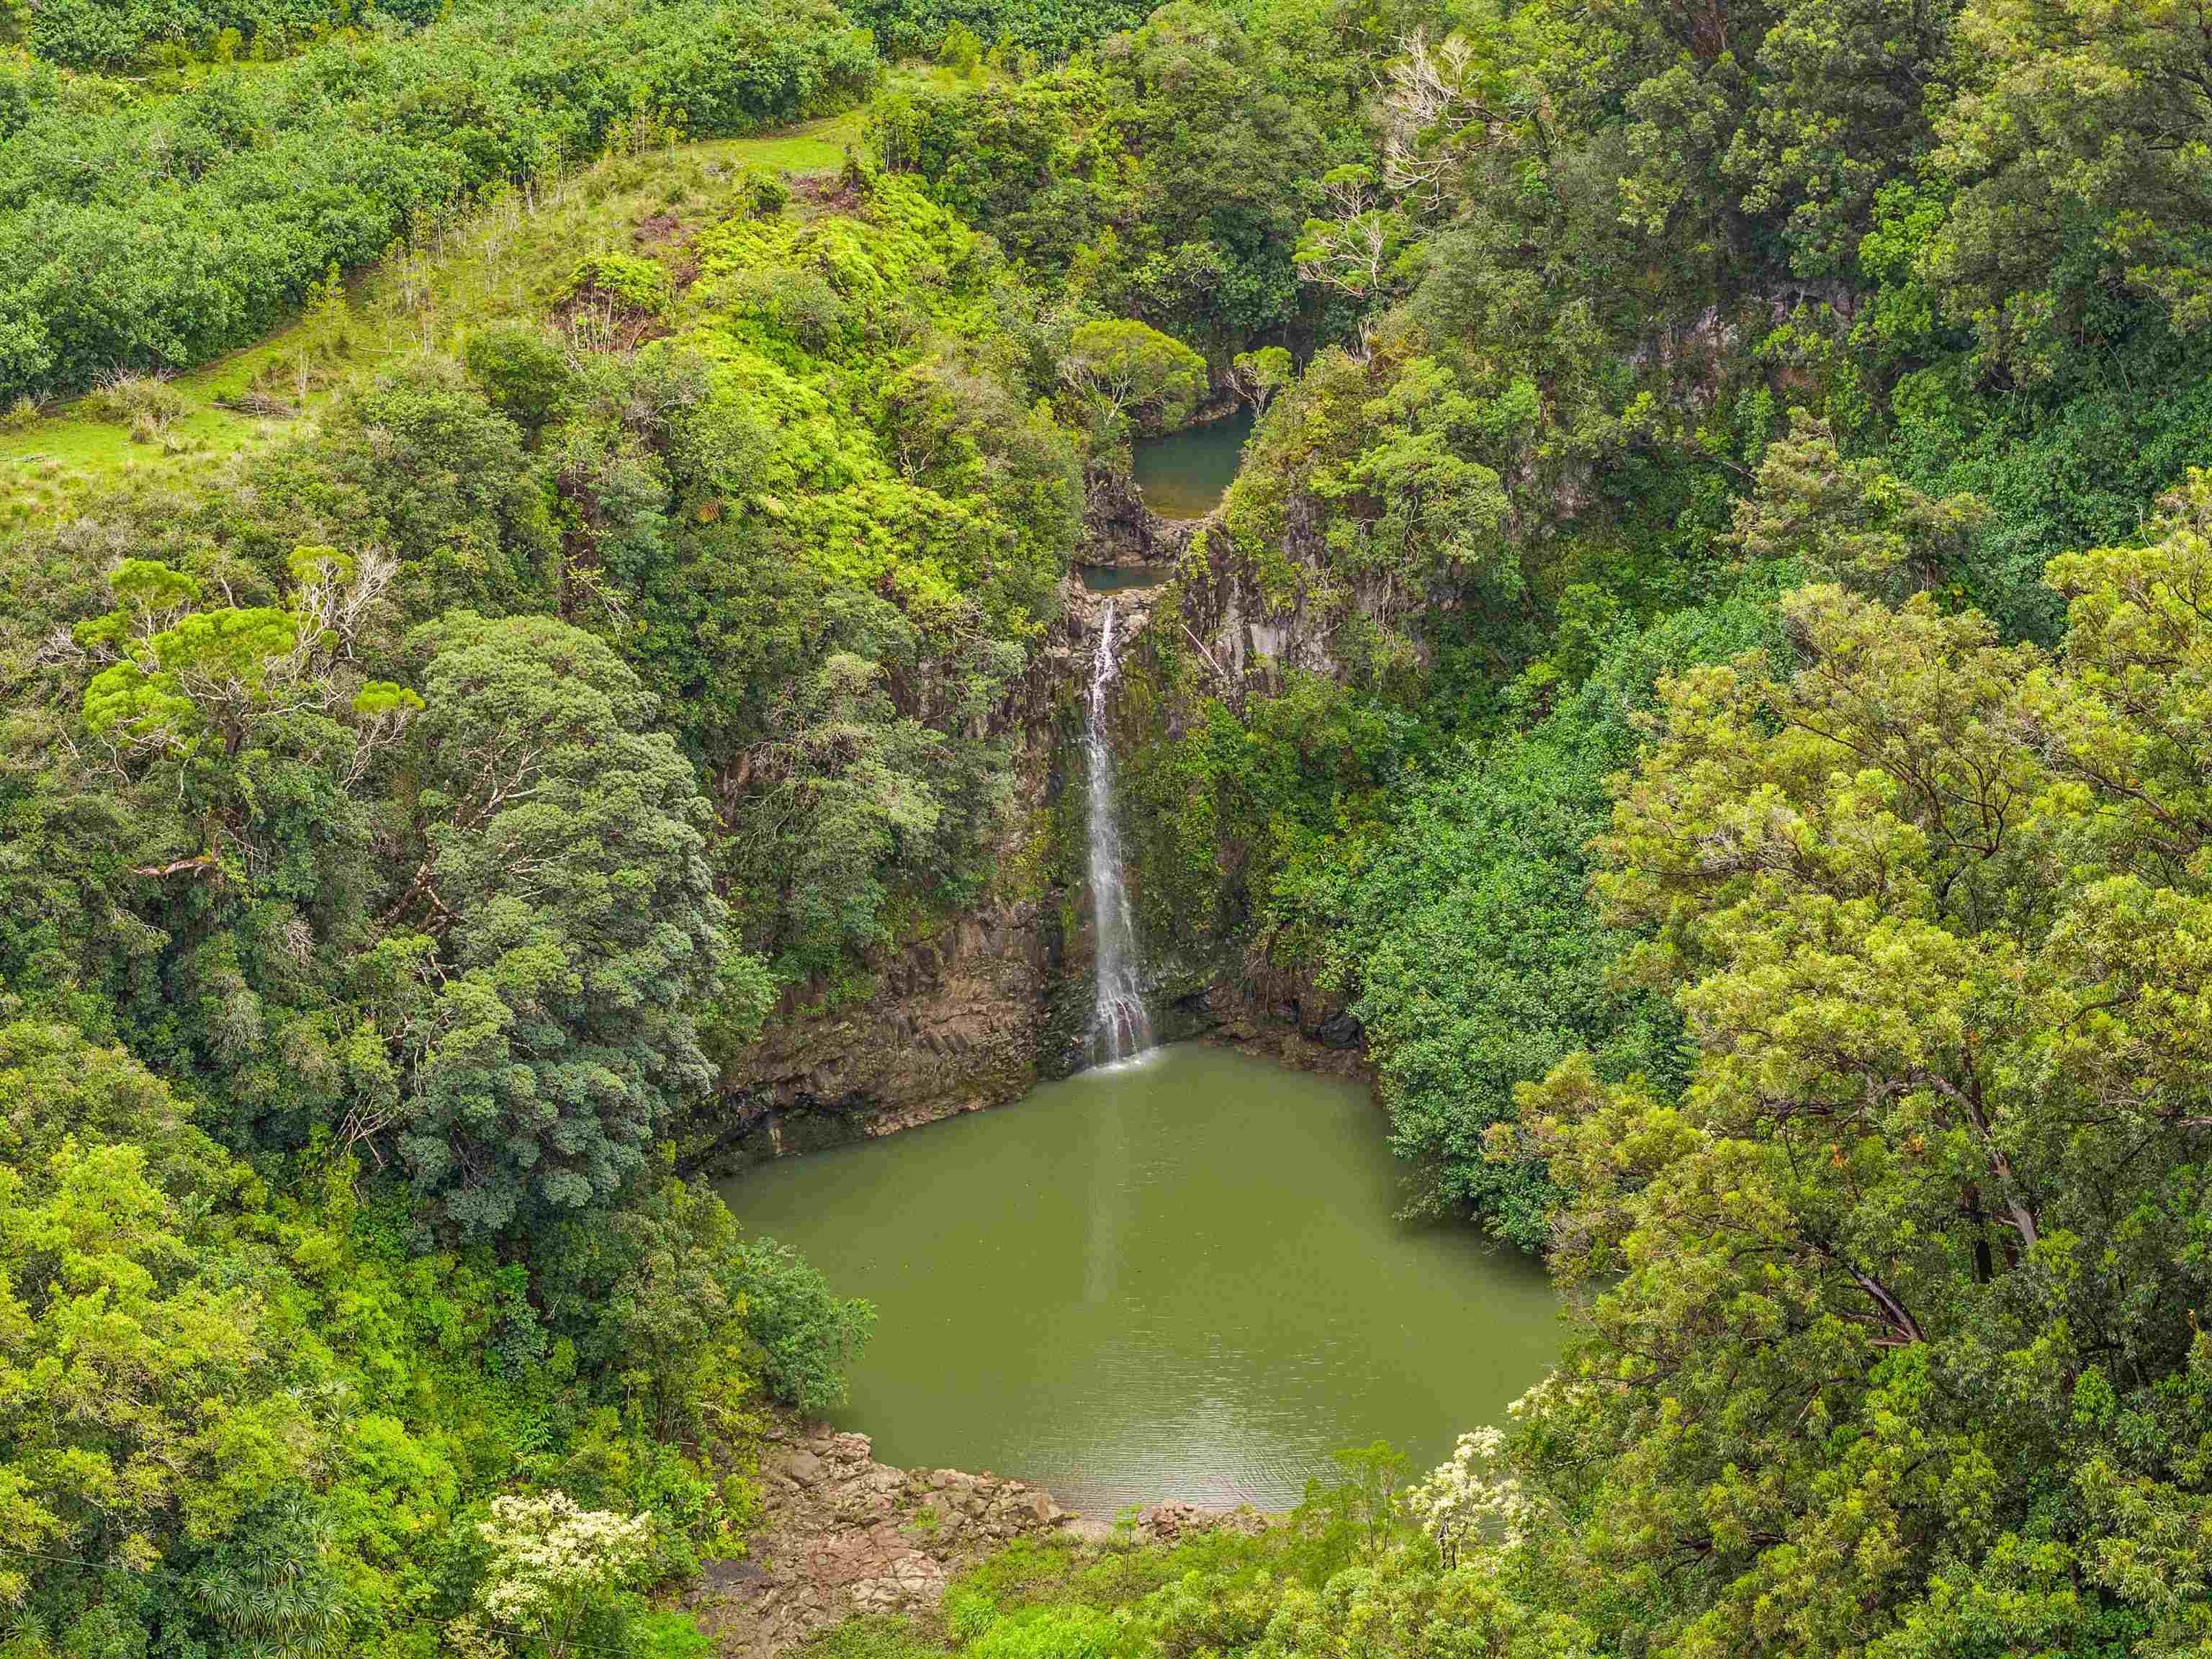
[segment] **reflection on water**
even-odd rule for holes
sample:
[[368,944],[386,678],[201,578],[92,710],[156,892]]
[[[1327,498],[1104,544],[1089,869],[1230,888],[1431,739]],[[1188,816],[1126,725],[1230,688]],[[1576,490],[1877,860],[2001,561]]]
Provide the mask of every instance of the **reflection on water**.
[[876,1300],[879,1324],[841,1421],[869,1431],[889,1462],[1016,1474],[1093,1514],[1163,1498],[1287,1508],[1336,1448],[1389,1438],[1425,1465],[1442,1459],[1460,1431],[1491,1420],[1545,1370],[1558,1348],[1553,1297],[1540,1272],[1457,1228],[1414,1229],[1395,1220],[1398,1177],[1366,1090],[1202,1046],[1182,1046],[1040,1089],[1017,1105],[746,1172],[722,1188],[744,1225],[799,1246],[842,1291]]
[[1151,511],[1168,520],[1201,518],[1218,504],[1237,473],[1243,447],[1255,425],[1255,416],[1248,407],[1231,416],[1160,437],[1139,440],[1133,446],[1133,477],[1141,498]]

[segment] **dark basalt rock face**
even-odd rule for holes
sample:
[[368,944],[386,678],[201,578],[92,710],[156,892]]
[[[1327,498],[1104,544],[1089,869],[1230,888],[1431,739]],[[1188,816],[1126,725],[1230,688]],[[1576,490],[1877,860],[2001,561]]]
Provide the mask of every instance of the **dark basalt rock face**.
[[1065,919],[1072,897],[1051,869],[1053,806],[1064,785],[1060,693],[1076,670],[1072,633],[1049,644],[992,718],[993,732],[1018,738],[1014,799],[994,851],[998,875],[981,903],[869,966],[875,985],[866,997],[833,1006],[821,991],[802,987],[773,1016],[760,1039],[726,1064],[709,1132],[689,1150],[688,1164],[719,1173],[769,1158],[852,1141],[1012,1101],[1034,1086],[1048,997],[1071,973]]
[[1199,519],[1176,520],[1162,517],[1147,507],[1129,472],[1094,471],[1085,474],[1086,503],[1078,544],[1077,563],[1113,568],[1175,565],[1201,527],[1219,521],[1219,508]]
[[884,1133],[1016,1099],[1036,1081],[1036,1030],[1051,971],[1036,903],[1030,901],[990,916],[962,918],[939,939],[910,949],[866,1002],[833,1012],[809,1012],[776,1024],[725,1073],[718,1146],[702,1161],[717,1170]]

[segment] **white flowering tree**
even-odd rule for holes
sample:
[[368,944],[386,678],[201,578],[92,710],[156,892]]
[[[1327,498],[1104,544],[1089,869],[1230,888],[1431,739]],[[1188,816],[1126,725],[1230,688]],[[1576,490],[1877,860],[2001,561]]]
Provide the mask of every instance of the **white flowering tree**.
[[480,1598],[492,1625],[534,1633],[545,1659],[564,1659],[574,1651],[580,1627],[593,1609],[623,1589],[651,1547],[654,1529],[649,1511],[635,1516],[582,1509],[562,1492],[532,1496],[504,1496],[491,1500],[492,1518],[477,1528],[491,1553]]
[[1456,1565],[1462,1548],[1471,1540],[1489,1534],[1508,1547],[1520,1543],[1528,1508],[1516,1479],[1500,1468],[1506,1437],[1499,1429],[1486,1426],[1461,1436],[1452,1456],[1406,1494],[1409,1512],[1437,1540],[1447,1568]]

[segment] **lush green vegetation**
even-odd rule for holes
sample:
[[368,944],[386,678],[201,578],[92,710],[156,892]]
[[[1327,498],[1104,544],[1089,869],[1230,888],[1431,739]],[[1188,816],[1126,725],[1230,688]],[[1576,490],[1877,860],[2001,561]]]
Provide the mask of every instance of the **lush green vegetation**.
[[[1442,1051],[1473,1073],[1472,1103],[1497,1109],[1496,1074],[1550,1068],[1483,1137],[1500,1170],[1542,1170],[1553,1276],[1575,1296],[1577,1336],[1561,1368],[1399,1505],[1366,1563],[1326,1577],[1257,1571],[1241,1545],[1126,1601],[1109,1580],[1066,1578],[1034,1609],[901,1638],[930,1651],[1158,1654],[1203,1641],[1219,1653],[2158,1654],[2194,1650],[2206,1610],[2204,1438],[2212,1350],[2188,1310],[2203,1293],[2197,949],[2203,691],[2212,643],[2203,610],[2212,479],[2197,472],[2164,503],[2145,544],[2062,554],[2049,568],[2068,618],[2058,649],[2004,641],[1987,618],[1924,590],[1898,605],[1832,580],[1796,587],[1778,602],[1778,635],[1683,636],[1680,615],[1653,630],[1659,702],[1592,851],[1599,915],[1627,985],[1668,994],[1687,1035],[1686,1071],[1631,1054],[1639,1011],[1563,994],[1564,1038],[1522,1013],[1529,1053],[1420,1027],[1378,1033],[1421,1128],[1435,1115],[1424,1065]],[[1482,937],[1439,936],[1431,887],[1408,926],[1428,973],[1386,955],[1369,995],[1395,1019],[1496,1006],[1500,978],[1545,989],[1602,964],[1575,938],[1516,951],[1546,918],[1477,914]],[[1463,840],[1420,794],[1413,811],[1455,921],[1498,894],[1501,837],[1528,831],[1492,804],[1535,787],[1510,750],[1451,792],[1489,848],[1467,874]],[[1498,1175],[1468,1194],[1512,1227],[1533,1197]],[[1745,524],[1773,526],[1791,474],[1766,468]],[[1855,580],[1896,575],[1865,532]],[[1546,781],[1571,800],[1572,764],[1556,756]],[[1522,744],[1556,744],[1564,702]]]
[[913,91],[884,100],[872,114],[872,146],[885,167],[921,175],[934,197],[999,240],[1022,268],[1102,312],[1139,319],[1205,350],[1225,368],[1229,355],[1266,333],[1309,342],[1329,326],[1331,296],[1299,283],[1294,255],[1311,183],[1334,167],[1374,154],[1365,112],[1372,52],[1388,35],[1389,6],[1163,7],[1138,27],[1056,71],[1014,83]]
[[[725,132],[850,100],[883,72],[836,13],[682,9],[468,12],[409,36],[338,39],[219,90],[253,100],[234,155],[283,171],[294,151],[343,165],[354,122],[474,185],[517,175],[497,155],[529,138],[526,176],[606,143],[613,156],[540,199],[506,193],[410,244],[356,296],[319,277],[306,319],[207,385],[254,434],[228,453],[179,435],[210,392],[125,379],[57,421],[21,416],[15,440],[116,428],[192,471],[89,471],[7,534],[0,1114],[0,1585],[7,1654],[696,1652],[696,1632],[641,1594],[745,1547],[760,1413],[829,1407],[872,1315],[674,1173],[673,1148],[703,1133],[717,1058],[750,1039],[776,996],[835,994],[899,927],[959,906],[987,877],[1006,747],[977,723],[1054,615],[1079,505],[1078,443],[1050,409],[1065,334],[969,231],[902,181],[848,174],[820,142],[670,149],[678,108]],[[168,210],[250,302],[166,359],[214,349],[287,304],[254,263],[265,245],[313,267],[380,252],[410,194],[331,188],[374,230],[343,247],[225,209],[189,181],[79,204],[133,237]],[[13,166],[94,139],[169,154],[178,109],[37,66]],[[52,280],[129,312],[48,238]],[[51,340],[70,313],[9,289]],[[590,79],[575,99],[530,77],[565,64]]]
[[[122,69],[155,64],[178,69],[209,60],[267,61],[312,43],[355,22],[356,8],[337,0],[131,0],[130,3],[104,4],[96,0],[44,0],[0,14],[0,40],[19,39],[46,63],[79,69]],[[389,3],[362,9],[365,21],[411,27],[435,18],[441,8],[425,0],[390,0]]]
[[1013,48],[1058,60],[1102,36],[1139,23],[1147,8],[1139,0],[856,0],[845,9],[874,33],[880,48],[893,55],[933,54],[950,50],[957,58],[967,36],[969,51],[995,53],[1002,64]]
[[876,58],[826,0],[777,0],[753,8],[689,3],[635,8],[600,0],[547,0],[547,3],[471,7],[435,27],[399,36],[348,31],[272,68],[221,67],[171,97],[148,97],[130,83],[64,76],[38,58],[0,66],[0,404],[84,388],[105,376],[187,367],[255,338],[296,307],[331,266],[358,266],[471,202],[489,186],[530,183],[605,148],[750,132],[851,104],[880,73]]
[[[1322,124],[1345,52],[1304,52],[1267,73],[1333,141],[1304,155],[1264,246],[1300,278],[1301,312],[1202,318],[1115,287],[1214,198],[1271,176],[1249,130],[1200,179],[1170,159],[1205,123],[1159,118],[1204,79],[1185,58],[1174,74],[1112,77],[1163,42],[1229,58],[1316,27],[1316,14],[1287,5],[1233,14],[1185,5],[1159,10],[1122,52],[1013,88],[896,100],[876,124],[883,154],[997,230],[1038,278],[1180,325],[1234,385],[1261,342],[1325,343],[1269,406],[1221,521],[1193,552],[1178,596],[1206,616],[1256,605],[1286,636],[1267,682],[1225,677],[1200,641],[1155,634],[1132,764],[1147,920],[1157,939],[1259,949],[1276,974],[1336,985],[1363,1019],[1423,1205],[1469,1210],[1540,1249],[1548,1196],[1539,1169],[1485,1152],[1486,1131],[1513,1119],[1512,1091],[1580,1048],[1615,1076],[1687,1077],[1668,1002],[1618,965],[1628,946],[1583,899],[1587,854],[1655,671],[1731,654],[1775,632],[1773,599],[1802,580],[1837,576],[1892,601],[1925,588],[1989,615],[2007,636],[2056,643],[2064,608],[2043,572],[2055,554],[2134,537],[2155,496],[2212,454],[2187,279],[2138,255],[2155,238],[2063,157],[1989,137],[2036,75],[2050,75],[2116,170],[2139,167],[2145,198],[2182,185],[2155,172],[2166,34],[1966,10],[1892,40],[1874,21],[1765,7],[1727,19],[1518,7],[1508,16],[1327,13],[1366,62],[1384,86],[1361,129]],[[2119,62],[2144,80],[2140,102],[2081,90]],[[1988,225],[2029,204],[2068,228],[1996,236]],[[1025,229],[1079,224],[1078,193],[1098,210],[1058,249]]]
[[[490,1496],[521,1480],[564,1491],[581,1504],[657,1516],[635,1584],[683,1572],[739,1543],[756,1503],[745,1454],[763,1374],[777,1388],[806,1387],[812,1357],[778,1358],[777,1334],[820,1290],[758,1262],[718,1202],[658,1173],[613,1225],[550,1232],[538,1274],[482,1245],[443,1249],[420,1237],[402,1187],[378,1183],[328,1143],[268,1179],[196,1127],[190,1103],[117,1046],[96,1046],[68,1024],[23,1015],[0,1029],[6,1175],[0,1176],[0,1592],[8,1601],[10,1655],[70,1652],[438,1652],[440,1625],[467,1617],[484,1568],[477,1533]],[[680,1632],[611,1577],[592,1611],[592,1628],[639,1651],[682,1651]]]
[[[887,955],[1043,861],[1010,808],[1015,736],[993,718],[1048,643],[1090,473],[1114,471],[1124,438],[1237,395],[1266,404],[1243,477],[1185,556],[1121,687],[1122,772],[1145,931],[1195,969],[1332,991],[1364,1026],[1417,1209],[1463,1216],[1550,1260],[1576,1331],[1560,1371],[1401,1504],[1378,1457],[1283,1531],[1164,1553],[1010,1557],[951,1597],[944,1628],[854,1626],[833,1651],[1042,1654],[2170,1655],[2209,1640],[2204,1004],[2208,527],[2206,36],[2194,14],[2087,4],[1179,0],[1160,9],[524,0],[338,20],[316,9],[18,6],[0,79],[0,395],[14,444],[82,476],[0,525],[0,1654],[690,1652],[696,1638],[641,1594],[743,1542],[759,1403],[823,1404],[870,1316],[676,1174],[714,1129],[714,1073],[776,1011],[865,994]],[[864,157],[814,131],[772,152],[690,145],[853,108],[885,75],[862,27],[951,66],[875,101]],[[201,364],[303,312],[287,335],[185,390],[144,374]],[[87,433],[203,463],[144,481]]]
[[[1516,1605],[1498,1626],[1394,1624],[1389,1596],[1431,1567],[1340,1587],[1375,1650],[1615,1652],[2170,1652],[2203,1638],[2203,1351],[2192,1327],[2152,1310],[2194,1305],[2203,1132],[2160,1024],[2191,1005],[2193,684],[2205,428],[2197,193],[2204,188],[2193,22],[2075,6],[1572,8],[1535,4],[1329,18],[1389,33],[1387,46],[1271,63],[1263,43],[1315,27],[1304,8],[1168,6],[1115,52],[1018,87],[908,100],[876,124],[880,153],[995,231],[1034,277],[1184,333],[1233,381],[1232,355],[1276,343],[1314,353],[1267,408],[1240,480],[1169,592],[1197,628],[1149,634],[1124,769],[1146,929],[1160,951],[1338,990],[1363,1023],[1418,1207],[1467,1213],[1549,1260],[1576,1299],[1581,1346],[1498,1451],[1516,1478],[1517,1540],[1475,1570]],[[1176,250],[1237,248],[1218,202],[1278,175],[1244,118],[1194,107],[1204,64],[1259,64],[1314,131],[1243,270],[1296,271],[1296,299],[1240,310],[1159,280]],[[1138,1620],[1081,1613],[1073,1650],[1176,1650]],[[1374,67],[1366,125],[1331,125],[1328,77],[1349,58]],[[1225,620],[1267,660],[1224,672]],[[1272,1652],[1259,1623],[1209,1645]],[[1202,175],[1177,161],[1234,125]],[[1172,42],[1173,71],[1130,69]]]

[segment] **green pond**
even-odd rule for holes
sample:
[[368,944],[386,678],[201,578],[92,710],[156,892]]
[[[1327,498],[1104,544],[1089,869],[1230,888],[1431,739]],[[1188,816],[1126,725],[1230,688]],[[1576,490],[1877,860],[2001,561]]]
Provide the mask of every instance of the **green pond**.
[[1287,1509],[1335,1449],[1388,1439],[1426,1468],[1446,1455],[1459,1431],[1492,1421],[1549,1367],[1560,1340],[1553,1297],[1540,1271],[1462,1227],[1419,1227],[1396,1220],[1401,1177],[1367,1089],[1203,1045],[1180,1045],[1037,1089],[1021,1102],[882,1139],[753,1168],[721,1187],[743,1225],[799,1247],[840,1291],[874,1300],[879,1321],[838,1421],[873,1435],[878,1455],[895,1465],[958,1468],[1030,1479],[1087,1514],[1165,1498]]
[[1249,407],[1231,416],[1159,437],[1138,440],[1133,446],[1133,478],[1146,506],[1163,518],[1179,520],[1202,517],[1218,504],[1238,471],[1243,448],[1255,422]]
[[1165,569],[1154,567],[1120,567],[1085,564],[1078,567],[1079,578],[1087,590],[1095,593],[1115,592],[1148,588],[1164,583],[1170,573]]

